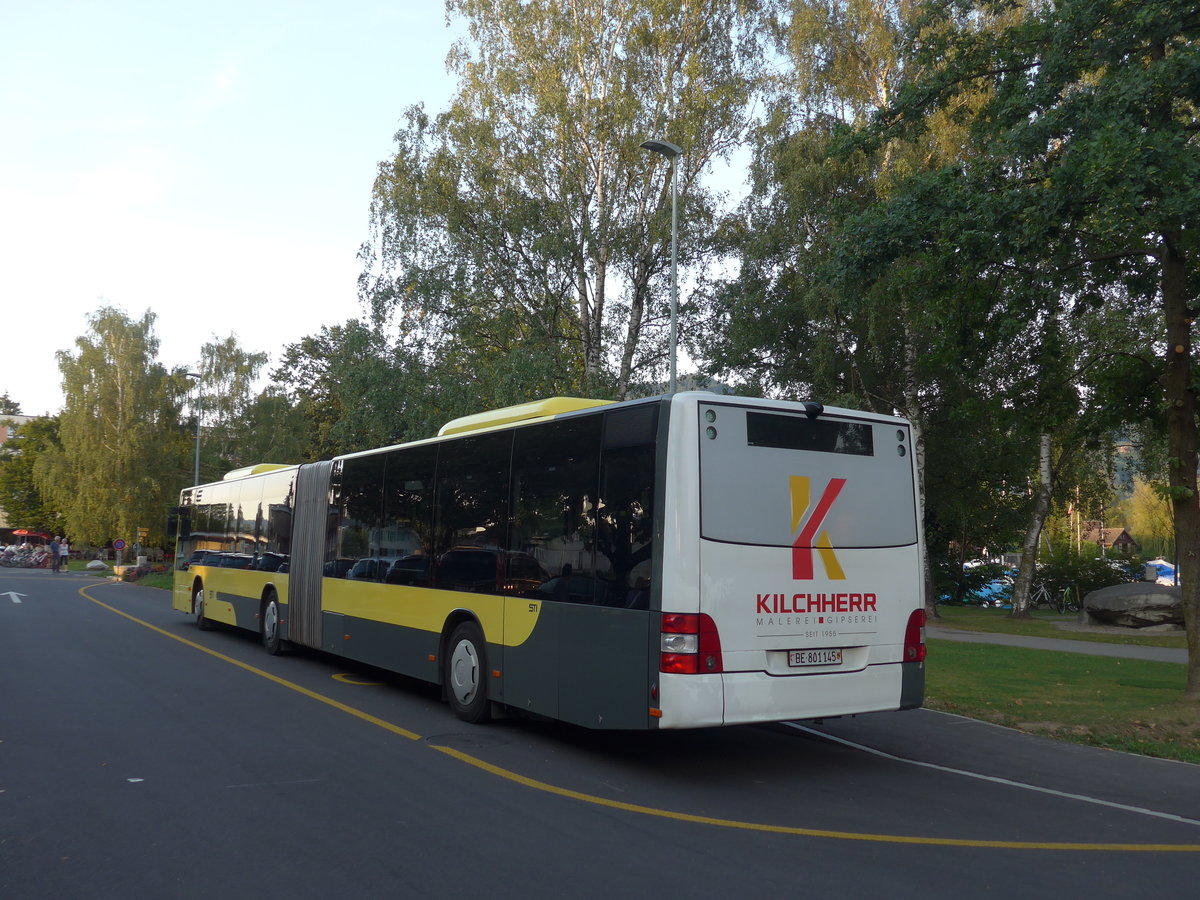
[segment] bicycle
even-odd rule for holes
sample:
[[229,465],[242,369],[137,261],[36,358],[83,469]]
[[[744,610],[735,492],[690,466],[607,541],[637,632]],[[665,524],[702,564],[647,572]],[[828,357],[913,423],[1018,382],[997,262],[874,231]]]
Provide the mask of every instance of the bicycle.
[[1063,594],[1056,596],[1051,594],[1044,584],[1039,584],[1031,593],[1029,600],[1029,608],[1045,607],[1052,610],[1059,614],[1063,614],[1067,612],[1078,612],[1080,608],[1078,593],[1070,586],[1064,589]]
[[1038,585],[1030,592],[1028,604],[1030,609],[1034,609],[1040,607],[1044,607],[1053,609],[1057,606],[1043,583]]

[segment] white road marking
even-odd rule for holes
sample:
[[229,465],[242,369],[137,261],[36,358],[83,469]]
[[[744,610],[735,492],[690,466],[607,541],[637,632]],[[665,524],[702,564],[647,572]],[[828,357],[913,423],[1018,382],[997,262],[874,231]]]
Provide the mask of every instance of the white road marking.
[[1186,824],[1200,826],[1200,821],[1169,813],[1119,803],[1089,796],[1066,792],[1012,780],[901,757],[822,732],[793,722],[787,722],[789,727],[838,744],[883,758],[907,764],[1058,797],[1097,805]]

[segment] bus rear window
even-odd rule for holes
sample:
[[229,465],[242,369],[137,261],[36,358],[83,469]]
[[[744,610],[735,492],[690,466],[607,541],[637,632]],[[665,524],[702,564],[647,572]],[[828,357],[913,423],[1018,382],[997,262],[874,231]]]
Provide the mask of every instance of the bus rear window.
[[800,410],[739,407],[733,403],[700,403],[699,414],[701,537],[711,540],[748,545],[793,547],[818,504],[823,506],[813,539],[824,539],[837,548],[900,547],[916,542],[917,532],[910,430],[898,421],[872,421],[865,416],[826,413],[814,422]]
[[747,445],[751,446],[866,456],[874,456],[873,435],[870,425],[841,421],[813,420],[793,415],[777,415],[747,411],[746,420]]

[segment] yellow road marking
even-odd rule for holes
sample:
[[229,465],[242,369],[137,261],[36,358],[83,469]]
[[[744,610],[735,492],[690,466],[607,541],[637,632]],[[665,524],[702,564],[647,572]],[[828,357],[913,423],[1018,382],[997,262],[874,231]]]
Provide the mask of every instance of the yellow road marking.
[[[931,846],[1026,850],[1115,852],[1200,852],[1200,844],[1161,844],[1001,841],[847,832],[766,824],[690,814],[614,800],[549,784],[498,766],[453,748],[429,744],[433,749],[485,772],[535,790],[597,806],[682,822],[751,831],[852,841]],[[85,586],[78,591],[86,599],[139,625],[366,722],[414,741],[421,740],[420,735],[282,678],[160,628],[89,595]]]
[[199,644],[165,630],[88,595],[86,586],[78,592],[86,599],[127,619],[160,634],[291,690],[391,732],[414,741],[420,740],[420,735],[337,701],[333,699]]
[[382,683],[370,681],[364,681],[358,680],[346,673],[336,673],[331,676],[333,680],[348,684],[362,686],[381,686]]

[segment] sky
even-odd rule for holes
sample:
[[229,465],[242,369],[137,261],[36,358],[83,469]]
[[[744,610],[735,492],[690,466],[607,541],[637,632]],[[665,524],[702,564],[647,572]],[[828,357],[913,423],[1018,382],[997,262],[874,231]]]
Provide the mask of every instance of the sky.
[[376,165],[389,157],[405,108],[422,102],[432,114],[445,110],[454,86],[443,61],[461,25],[448,30],[441,0],[229,0],[136,2],[132,0],[0,0],[0,336],[0,388],[28,414],[56,413],[63,404],[56,352],[71,349],[88,328],[88,316],[103,306],[118,307],[135,319],[152,310],[164,366],[196,368],[203,343],[234,334],[245,350],[270,352],[273,363],[287,344],[363,313],[357,297],[358,249],[369,236],[369,206]]

